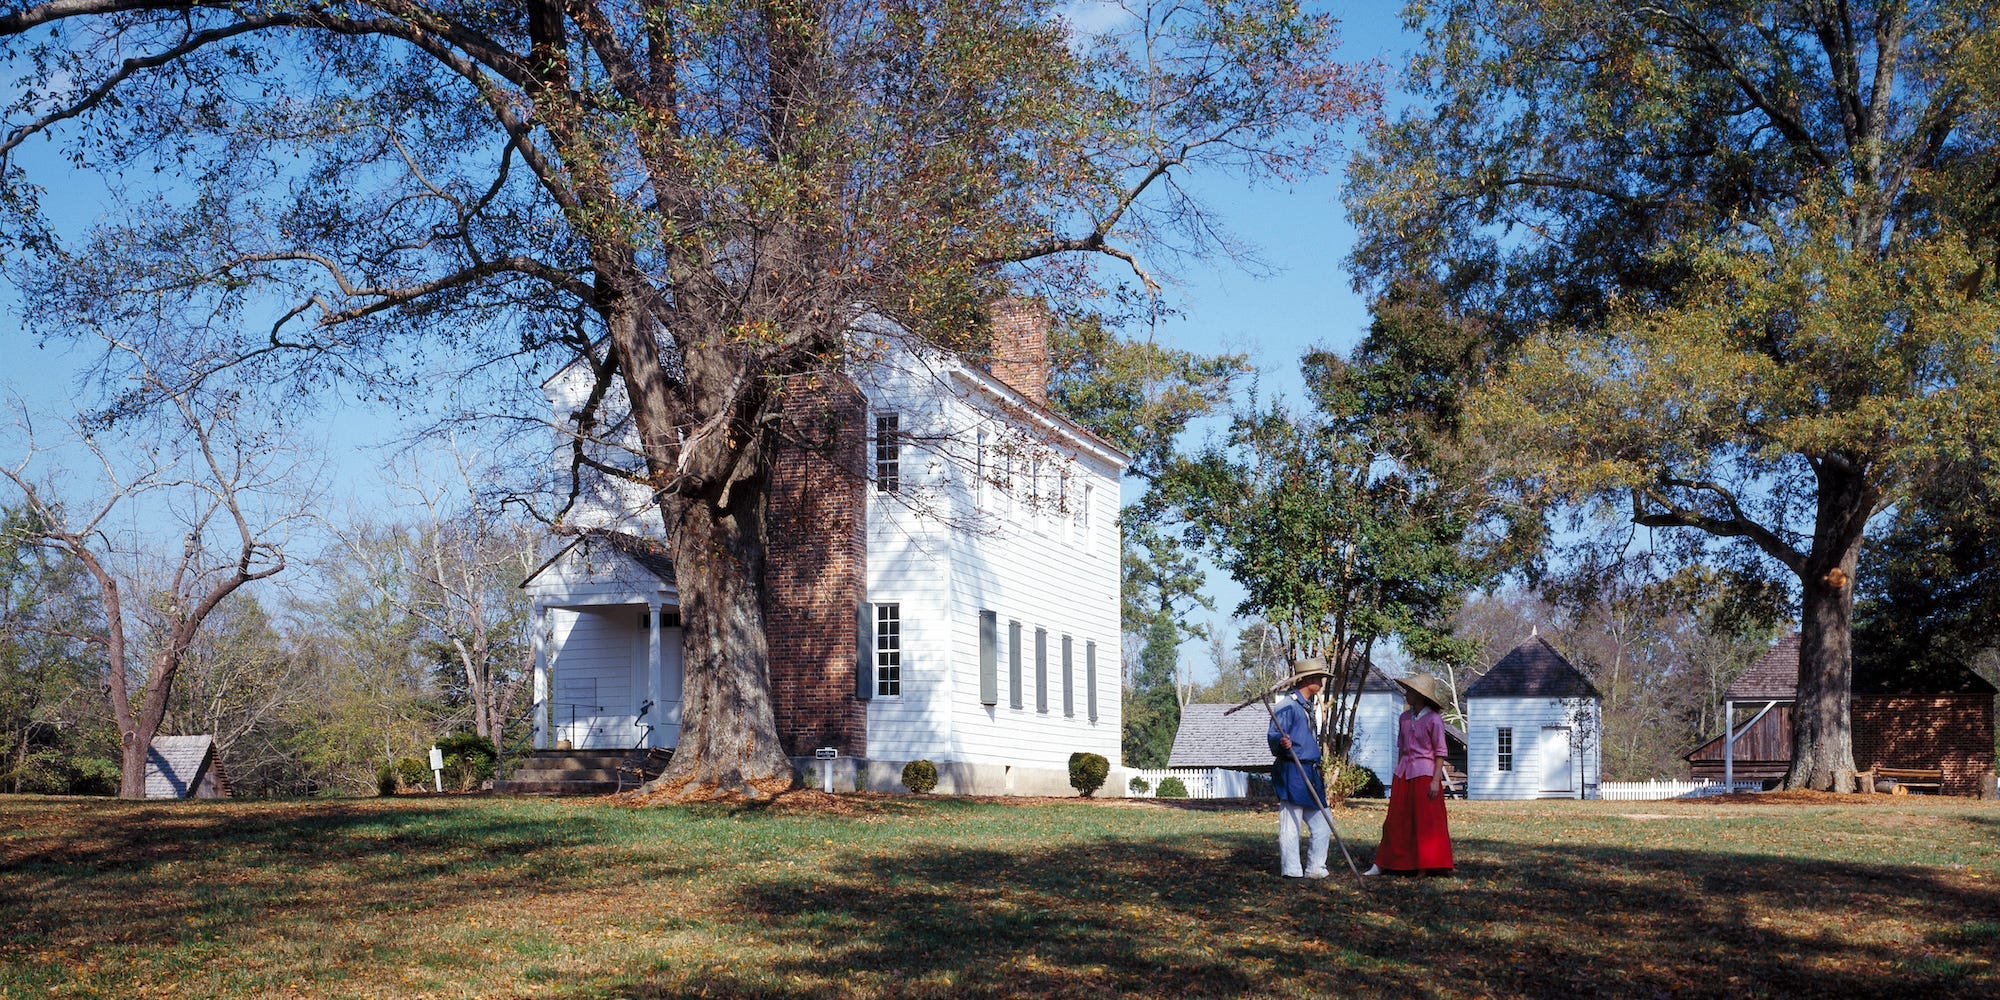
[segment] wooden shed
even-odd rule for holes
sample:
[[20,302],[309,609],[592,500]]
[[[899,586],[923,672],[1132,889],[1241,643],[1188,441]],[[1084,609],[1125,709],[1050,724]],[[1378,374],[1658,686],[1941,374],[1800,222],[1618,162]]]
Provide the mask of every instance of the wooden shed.
[[[1961,665],[1891,663],[1857,653],[1855,662],[1851,711],[1854,759],[1858,768],[1886,767],[1942,770],[1944,794],[1978,795],[1981,776],[1994,769],[1994,686]],[[1686,754],[1693,778],[1763,780],[1769,787],[1782,780],[1790,768],[1792,712],[1796,697],[1801,638],[1795,633],[1782,638],[1772,650],[1752,665],[1724,695],[1725,717],[1734,723],[1729,731]]]
[[228,782],[212,735],[155,737],[150,743],[146,761],[145,794],[147,798],[217,798],[230,796]]

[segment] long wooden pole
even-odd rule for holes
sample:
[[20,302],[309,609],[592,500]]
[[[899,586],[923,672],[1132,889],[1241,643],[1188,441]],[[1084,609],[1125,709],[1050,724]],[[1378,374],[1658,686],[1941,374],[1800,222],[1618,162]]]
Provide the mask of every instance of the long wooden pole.
[[[1325,817],[1332,835],[1364,896],[1369,893],[1365,880],[1339,833],[1327,801],[1312,782],[1301,760],[1293,753],[1291,758],[1303,781]],[[1260,697],[1273,724],[1276,724],[1275,711],[1270,698],[1271,692],[1267,691]]]

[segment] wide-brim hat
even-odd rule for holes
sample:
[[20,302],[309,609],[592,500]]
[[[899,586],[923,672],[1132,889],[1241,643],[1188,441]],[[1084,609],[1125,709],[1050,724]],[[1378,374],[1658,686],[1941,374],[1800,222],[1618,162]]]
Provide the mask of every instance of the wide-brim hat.
[[1405,690],[1413,693],[1427,701],[1435,708],[1440,710],[1444,708],[1445,695],[1436,679],[1430,676],[1421,674],[1412,674],[1395,680]]
[[1284,683],[1286,688],[1295,688],[1311,680],[1316,679],[1325,682],[1332,680],[1332,674],[1327,667],[1326,662],[1323,658],[1316,657],[1298,661],[1293,672]]

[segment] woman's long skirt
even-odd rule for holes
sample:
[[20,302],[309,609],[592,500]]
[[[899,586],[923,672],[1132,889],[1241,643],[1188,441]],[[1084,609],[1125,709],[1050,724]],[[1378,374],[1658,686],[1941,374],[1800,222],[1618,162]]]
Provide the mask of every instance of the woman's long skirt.
[[1394,779],[1381,842],[1373,863],[1386,871],[1448,871],[1453,868],[1452,850],[1443,798],[1431,799],[1428,794],[1431,776]]

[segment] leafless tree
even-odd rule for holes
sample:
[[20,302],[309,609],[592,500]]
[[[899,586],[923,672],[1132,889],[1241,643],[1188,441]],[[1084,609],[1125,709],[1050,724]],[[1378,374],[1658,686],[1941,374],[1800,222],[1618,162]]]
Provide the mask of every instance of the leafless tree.
[[[20,410],[21,455],[1,471],[32,514],[23,543],[71,555],[82,563],[101,593],[102,630],[90,638],[103,652],[103,681],[121,739],[120,797],[143,798],[147,751],[165,716],[176,673],[210,616],[224,600],[248,583],[274,576],[287,567],[286,545],[313,500],[312,482],[271,432],[259,429],[247,397],[218,385],[191,378],[183,365],[170,370],[124,345],[110,345],[131,360],[132,382],[120,396],[116,419],[87,415],[69,418],[60,448],[37,439],[32,416]],[[87,456],[95,469],[91,485],[61,465],[63,455]],[[143,644],[134,640],[148,602],[158,619]]]

